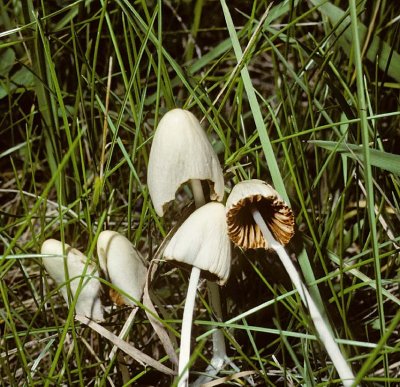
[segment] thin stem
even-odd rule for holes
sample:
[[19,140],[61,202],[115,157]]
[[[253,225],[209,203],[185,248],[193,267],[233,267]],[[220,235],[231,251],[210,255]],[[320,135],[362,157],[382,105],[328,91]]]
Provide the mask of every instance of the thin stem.
[[[213,356],[206,371],[209,375],[209,378],[200,377],[195,384],[204,383],[211,380],[212,376],[216,375],[223,367],[227,360],[225,340],[222,330],[219,329],[212,333],[213,351]],[[211,281],[207,281],[207,287],[210,305],[216,316],[218,321],[222,321],[222,312],[219,288],[218,284]],[[197,179],[192,179],[190,181],[196,208],[203,206],[206,202],[203,189],[202,190],[201,180]]]
[[192,179],[190,180],[191,188],[192,190],[196,208],[198,208],[202,206],[206,203],[203,190],[202,187],[201,180],[197,179]]
[[191,334],[193,314],[194,304],[195,304],[196,292],[201,270],[197,267],[193,267],[191,272],[186,300],[184,310],[182,324],[181,338],[178,371],[179,378],[178,387],[185,387],[188,385],[190,352]]
[[[211,361],[211,366],[217,370],[221,369],[226,359],[226,349],[224,336],[222,331],[220,329],[214,333],[212,337],[213,345],[213,357]],[[210,303],[211,307],[214,312],[216,316],[218,321],[222,320],[222,310],[220,297],[219,286],[217,283],[211,281],[207,281],[208,291]]]
[[328,328],[315,303],[301,279],[293,263],[289,257],[286,251],[280,243],[275,240],[264,220],[257,208],[252,208],[252,214],[255,221],[260,228],[263,235],[270,247],[276,251],[290,278],[298,292],[303,302],[308,308],[316,330],[341,379],[344,386],[347,387],[351,387],[355,378],[351,369],[345,359],[333,337],[332,333]]

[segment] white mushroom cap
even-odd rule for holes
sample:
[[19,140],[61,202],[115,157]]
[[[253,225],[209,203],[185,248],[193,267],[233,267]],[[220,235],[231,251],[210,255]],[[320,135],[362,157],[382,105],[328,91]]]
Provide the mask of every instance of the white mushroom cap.
[[227,280],[229,276],[231,264],[231,248],[229,239],[227,233],[227,227],[225,215],[225,208],[221,203],[211,202],[201,207],[192,213],[185,221],[171,239],[164,252],[165,259],[178,261],[211,273],[219,278],[219,284],[224,284]]
[[205,180],[210,181],[210,195],[212,200],[222,201],[224,194],[224,180],[219,160],[198,120],[191,112],[180,109],[174,109],[165,114],[159,123],[154,137],[149,157],[147,182],[155,210],[159,216],[163,216],[166,205],[175,198],[175,194],[181,185],[192,179]]
[[274,188],[263,181],[255,179],[243,181],[234,186],[227,200],[226,207],[226,211],[229,237],[237,245],[245,249],[265,248],[269,247],[267,242],[264,238],[259,227],[254,220],[251,211],[252,206],[256,206],[264,219],[275,239],[279,241],[283,245],[287,244],[294,234],[294,218],[292,210],[288,206],[282,199]]
[[[42,261],[49,275],[53,278],[57,285],[63,285],[60,290],[68,305],[68,300],[67,281],[69,281],[72,296],[75,298],[81,278],[86,266],[87,266],[85,278],[83,279],[82,286],[77,299],[75,309],[76,313],[80,314],[98,321],[103,321],[103,308],[99,297],[100,287],[100,282],[98,279],[98,272],[94,266],[87,263],[87,257],[78,250],[64,243],[64,250],[62,242],[54,239],[49,239],[42,244],[41,253],[44,254],[58,255],[60,257],[43,257]],[[65,266],[63,255],[65,251],[66,257],[66,264]],[[68,273],[64,272],[66,266]]]
[[111,282],[118,288],[128,294],[131,298],[124,295],[110,291],[111,296],[114,302],[120,305],[124,304],[133,306],[136,305],[135,301],[140,301],[142,297],[147,275],[147,270],[142,257],[127,238],[117,232],[107,230],[100,233],[97,243],[97,251],[101,268],[108,276]]

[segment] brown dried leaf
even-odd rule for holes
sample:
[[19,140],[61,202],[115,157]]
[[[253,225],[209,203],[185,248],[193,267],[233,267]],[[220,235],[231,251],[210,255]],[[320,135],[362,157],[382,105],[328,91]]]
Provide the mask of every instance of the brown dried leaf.
[[178,359],[174,347],[170,338],[166,330],[158,318],[158,314],[150,297],[149,292],[149,285],[153,278],[158,266],[157,262],[153,260],[150,265],[148,272],[147,280],[145,285],[143,297],[143,304],[145,307],[145,311],[147,316],[162,344],[166,352],[170,359],[173,364],[178,365]]
[[75,319],[86,325],[114,344],[121,350],[130,356],[142,365],[145,366],[150,366],[159,371],[168,375],[176,375],[176,372],[169,368],[163,365],[163,364],[137,349],[133,346],[124,341],[114,334],[106,329],[102,326],[93,321],[88,318],[81,315],[76,315]]

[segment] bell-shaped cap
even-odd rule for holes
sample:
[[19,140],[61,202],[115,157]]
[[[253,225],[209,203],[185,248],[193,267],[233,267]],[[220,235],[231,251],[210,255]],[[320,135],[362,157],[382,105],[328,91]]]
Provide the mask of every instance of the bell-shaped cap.
[[176,191],[186,182],[192,179],[205,180],[210,183],[210,196],[212,200],[222,201],[224,194],[224,183],[222,171],[218,158],[211,145],[205,132],[196,118],[191,112],[180,109],[174,109],[165,114],[159,123],[154,136],[149,158],[147,180],[149,190],[155,210],[159,216],[163,216],[167,204],[175,198]]
[[119,305],[128,305],[135,306],[136,302],[141,300],[146,280],[147,272],[143,257],[141,255],[127,238],[117,232],[107,230],[100,233],[97,243],[97,253],[99,258],[100,266],[104,272],[108,275],[110,282],[129,296],[115,292],[111,288],[110,295],[114,302]]
[[231,248],[229,239],[227,233],[227,227],[225,213],[225,208],[221,203],[211,202],[201,207],[192,213],[180,227],[171,239],[164,252],[165,259],[178,261],[187,265],[193,266],[210,273],[219,278],[218,282],[221,286],[226,282],[229,276],[231,263]]
[[266,223],[275,239],[284,245],[287,244],[294,234],[294,216],[292,211],[289,206],[285,203],[273,187],[261,180],[254,179],[241,182],[234,186],[227,200],[226,207],[226,212],[229,237],[236,245],[245,249],[265,248],[269,248],[267,241],[265,240],[259,227],[254,220],[252,214],[252,208],[256,207]]
[[[75,310],[77,314],[83,315],[97,321],[103,321],[103,309],[99,295],[101,288],[97,269],[91,264],[87,264],[87,257],[78,250],[64,243],[64,249],[62,242],[54,239],[48,239],[42,244],[41,253],[45,255],[53,255],[56,257],[43,257],[42,260],[47,271],[57,285],[61,285],[60,290],[68,305],[68,295],[67,286],[70,286],[71,294],[74,298],[77,292],[81,278],[87,265],[85,276],[82,281],[82,285],[76,303]],[[65,252],[66,256],[66,263],[64,263],[64,258],[62,257]]]

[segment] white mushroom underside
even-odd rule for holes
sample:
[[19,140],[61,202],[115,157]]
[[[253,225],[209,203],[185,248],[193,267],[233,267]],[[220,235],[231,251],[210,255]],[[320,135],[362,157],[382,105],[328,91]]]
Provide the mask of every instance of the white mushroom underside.
[[254,179],[241,182],[234,186],[227,200],[226,209],[229,236],[234,243],[239,246],[246,249],[251,248],[269,248],[268,243],[263,236],[259,227],[255,222],[251,213],[252,208],[257,208],[260,212],[275,238],[282,244],[288,244],[294,233],[294,217],[292,211],[281,198],[276,190],[271,186],[260,180]]

